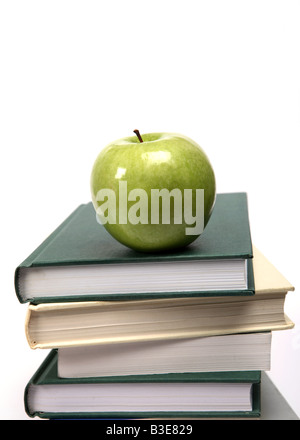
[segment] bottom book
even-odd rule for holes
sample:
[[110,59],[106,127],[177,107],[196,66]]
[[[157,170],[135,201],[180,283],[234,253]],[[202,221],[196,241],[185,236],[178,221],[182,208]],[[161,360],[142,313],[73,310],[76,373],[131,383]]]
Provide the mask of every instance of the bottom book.
[[25,390],[25,408],[28,415],[49,419],[70,418],[161,418],[198,418],[251,417],[258,418],[260,414],[260,393],[261,371],[245,371],[202,373],[181,373],[142,375],[99,377],[75,379],[58,377],[57,370],[57,350],[52,350],[28,383]]

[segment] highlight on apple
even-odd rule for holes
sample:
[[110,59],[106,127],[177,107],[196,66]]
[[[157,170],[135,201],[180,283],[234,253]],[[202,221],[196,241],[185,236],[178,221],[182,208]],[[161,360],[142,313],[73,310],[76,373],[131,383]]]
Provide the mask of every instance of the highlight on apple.
[[[166,188],[160,189],[151,189],[150,204],[147,193],[144,189],[138,188],[132,189],[128,194],[127,183],[125,180],[119,180],[118,197],[113,189],[103,188],[98,191],[96,197],[97,203],[101,203],[96,210],[97,221],[102,224],[127,224],[128,222],[134,225],[141,224],[171,224],[171,220],[174,224],[183,224],[183,222],[189,226],[185,228],[185,235],[200,235],[204,229],[204,189],[184,189],[183,193],[178,187],[170,191]],[[128,202],[136,202],[131,205],[128,210]],[[195,201],[195,206],[193,206],[193,197]]]

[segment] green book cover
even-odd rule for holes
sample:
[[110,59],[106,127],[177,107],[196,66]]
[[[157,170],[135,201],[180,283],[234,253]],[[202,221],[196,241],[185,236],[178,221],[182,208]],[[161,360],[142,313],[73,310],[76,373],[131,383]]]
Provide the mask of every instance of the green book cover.
[[[38,248],[18,266],[15,272],[15,289],[20,302],[54,302],[74,300],[78,301],[99,300],[108,299],[161,298],[170,296],[184,296],[227,295],[236,294],[245,295],[254,294],[254,286],[252,260],[252,247],[248,214],[247,195],[243,193],[217,194],[214,211],[203,233],[191,244],[182,250],[174,252],[152,253],[139,253],[128,248],[116,241],[96,220],[96,214],[92,203],[80,205]],[[197,261],[208,261],[212,262],[237,259],[247,261],[247,288],[235,288],[203,291],[194,289],[183,294],[171,288],[166,291],[132,294],[128,292],[127,296],[121,296],[116,292],[104,296],[96,292],[86,292],[75,294],[71,297],[63,291],[57,294],[54,289],[39,297],[40,292],[38,284],[35,292],[30,291],[30,285],[23,279],[33,270],[43,269],[42,273],[37,278],[37,283],[43,278],[46,271],[54,267],[76,267],[76,277],[80,276],[80,268],[88,266],[111,265],[119,267],[123,264],[176,262]]]
[[[58,377],[57,370],[57,350],[52,350],[27,384],[24,394],[24,401],[26,413],[31,417],[38,416],[42,418],[135,418],[169,417],[172,418],[188,417],[192,418],[213,417],[260,417],[260,393],[261,371],[253,371],[218,372],[200,373],[180,373],[146,375],[124,376],[99,377],[75,379]],[[125,384],[150,384],[181,383],[190,384],[203,383],[212,384],[248,384],[252,386],[251,393],[252,409],[245,411],[196,411],[188,412],[183,410],[174,412],[173,411],[129,412],[124,411],[115,412],[112,407],[107,411],[102,412],[84,411],[65,411],[59,402],[56,410],[52,412],[43,410],[43,403],[47,401],[47,392],[51,387],[64,386],[71,386],[65,387],[66,393],[64,400],[68,397],[68,388],[72,399],[72,405],[76,408],[77,401],[75,397],[79,395],[80,387],[86,385],[90,386],[100,384]],[[46,391],[39,403],[37,397],[39,387],[43,387]],[[49,399],[53,399],[53,395],[49,394]],[[92,400],[94,396],[92,392]],[[184,408],[184,400],[182,404]]]

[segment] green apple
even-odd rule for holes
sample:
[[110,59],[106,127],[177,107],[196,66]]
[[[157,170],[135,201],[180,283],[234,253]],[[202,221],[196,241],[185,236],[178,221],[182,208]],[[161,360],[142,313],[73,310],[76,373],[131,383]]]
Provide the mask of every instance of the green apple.
[[145,252],[154,252],[178,249],[188,245],[201,234],[211,215],[214,205],[216,193],[215,174],[208,158],[200,146],[188,137],[179,134],[167,133],[151,133],[142,135],[135,129],[136,136],[126,137],[113,142],[106,146],[97,157],[91,173],[91,191],[93,204],[100,220],[111,235],[121,243],[135,250]]

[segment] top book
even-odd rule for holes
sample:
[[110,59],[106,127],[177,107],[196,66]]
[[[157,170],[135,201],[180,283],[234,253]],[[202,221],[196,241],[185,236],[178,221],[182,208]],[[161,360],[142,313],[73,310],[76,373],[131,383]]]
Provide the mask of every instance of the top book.
[[114,239],[96,219],[96,214],[92,203],[82,204],[25,260],[15,269],[15,288],[19,301],[37,303],[46,302],[135,299],[202,296],[245,295],[254,294],[254,284],[252,258],[253,254],[249,223],[247,199],[246,193],[228,193],[217,195],[215,206],[210,219],[202,235],[187,247],[176,252],[142,253],[131,250]]

